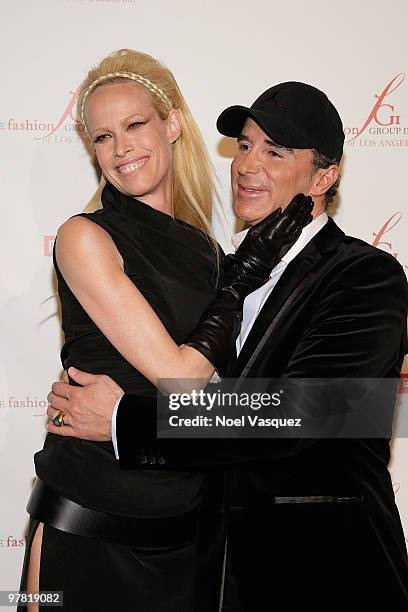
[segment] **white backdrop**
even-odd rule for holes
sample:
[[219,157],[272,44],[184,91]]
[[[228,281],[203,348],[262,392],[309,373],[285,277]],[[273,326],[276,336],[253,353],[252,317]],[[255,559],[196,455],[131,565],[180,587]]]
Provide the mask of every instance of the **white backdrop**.
[[[58,226],[68,217],[82,210],[95,188],[96,174],[75,130],[76,126],[72,108],[74,93],[90,66],[115,49],[129,47],[149,52],[172,68],[206,139],[218,175],[225,215],[215,214],[214,226],[217,236],[227,249],[234,224],[228,183],[231,147],[215,130],[215,120],[223,108],[232,104],[249,104],[270,85],[288,79],[308,82],[326,91],[342,115],[347,139],[340,200],[334,217],[344,230],[394,254],[407,271],[408,267],[406,172],[408,137],[408,95],[406,27],[408,12],[407,0],[348,0],[329,4],[326,0],[273,2],[269,0],[208,0],[202,2],[187,0],[35,0],[2,0],[0,4],[1,42],[0,157],[2,238],[1,243],[0,333],[2,352],[0,367],[0,480],[2,491],[0,510],[0,590],[17,589],[25,544],[26,504],[34,475],[32,453],[43,445],[46,396],[52,381],[60,376],[59,352],[61,341],[51,254],[53,237]],[[398,505],[408,534],[408,476],[404,467],[408,454],[407,440],[396,440],[393,450],[392,474]]]

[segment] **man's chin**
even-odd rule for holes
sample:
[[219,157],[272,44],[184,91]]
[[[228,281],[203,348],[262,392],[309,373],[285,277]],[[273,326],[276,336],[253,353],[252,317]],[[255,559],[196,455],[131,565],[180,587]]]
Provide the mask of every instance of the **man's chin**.
[[237,218],[249,225],[255,225],[268,216],[273,210],[263,210],[262,207],[257,207],[248,203],[234,202],[234,212]]

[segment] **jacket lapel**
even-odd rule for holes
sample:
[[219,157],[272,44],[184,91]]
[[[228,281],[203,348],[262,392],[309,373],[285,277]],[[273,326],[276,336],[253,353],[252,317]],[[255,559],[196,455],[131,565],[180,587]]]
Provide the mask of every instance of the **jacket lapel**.
[[246,365],[252,361],[254,353],[258,354],[262,348],[263,344],[275,328],[288,306],[295,300],[300,299],[308,287],[312,276],[317,273],[324,258],[332,251],[336,249],[344,234],[330,217],[328,222],[322,229],[288,265],[281,277],[264,304],[246,340],[234,365],[229,370],[229,377],[245,376]]

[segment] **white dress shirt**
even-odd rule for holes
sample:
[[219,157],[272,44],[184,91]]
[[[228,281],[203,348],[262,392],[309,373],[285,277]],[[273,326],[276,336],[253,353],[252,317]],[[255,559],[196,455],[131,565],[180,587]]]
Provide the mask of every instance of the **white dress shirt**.
[[[327,223],[328,219],[327,213],[323,212],[307,225],[302,231],[298,239],[271,272],[269,281],[245,298],[243,310],[243,318],[241,326],[241,330],[236,342],[237,355],[238,355],[261,309],[289,263],[293,260],[308,243],[322,228]],[[233,237],[233,243],[236,249],[241,243],[249,230],[244,230]]]
[[[240,334],[237,339],[236,344],[237,355],[239,353],[261,309],[273,289],[289,263],[293,260],[308,243],[322,228],[328,222],[328,215],[324,212],[312,221],[303,229],[299,238],[270,273],[270,280],[261,287],[247,296],[244,302],[243,313],[243,317]],[[119,403],[123,396],[116,401],[112,417],[112,441],[116,458],[119,459],[116,432],[116,420]],[[240,245],[249,230],[247,229],[236,234],[232,240],[235,250]]]

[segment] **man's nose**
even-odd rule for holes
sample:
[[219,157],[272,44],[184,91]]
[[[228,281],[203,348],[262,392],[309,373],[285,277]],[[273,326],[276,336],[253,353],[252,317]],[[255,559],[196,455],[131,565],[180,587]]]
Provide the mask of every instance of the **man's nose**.
[[259,172],[260,162],[259,157],[256,151],[251,150],[241,159],[237,167],[238,173],[242,175],[249,174],[255,174]]

